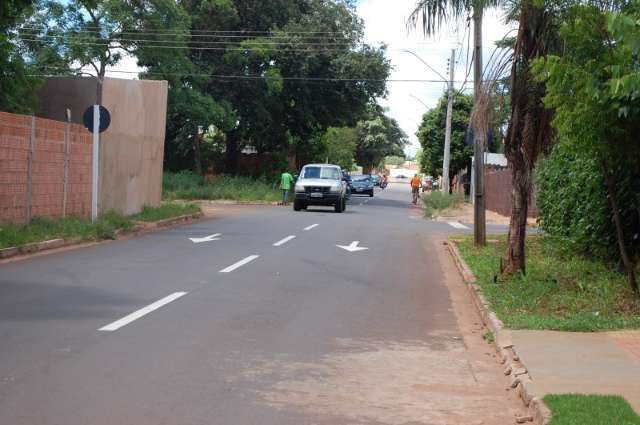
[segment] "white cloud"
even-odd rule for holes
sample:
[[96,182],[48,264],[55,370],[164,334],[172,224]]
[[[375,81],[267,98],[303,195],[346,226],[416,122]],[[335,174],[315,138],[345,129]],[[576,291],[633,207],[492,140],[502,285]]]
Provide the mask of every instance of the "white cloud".
[[[473,31],[472,24],[467,31],[463,23],[445,28],[436,35],[427,39],[423,36],[421,27],[411,30],[407,29],[407,19],[416,4],[416,0],[360,0],[356,10],[365,23],[365,41],[370,44],[384,43],[388,45],[388,57],[393,68],[390,76],[391,80],[414,79],[441,80],[440,76],[428,68],[411,54],[401,51],[405,49],[410,50],[419,56],[440,74],[447,77],[447,61],[450,57],[451,47],[463,48],[456,65],[454,80],[464,81],[467,71],[467,38]],[[427,106],[434,107],[446,88],[446,83],[406,82],[388,82],[388,98],[379,100],[381,104],[389,109],[388,115],[395,118],[410,138],[411,146],[406,149],[407,153],[412,154],[420,147],[415,133]],[[484,59],[486,63],[493,48],[494,41],[502,39],[512,28],[504,24],[501,13],[492,9],[485,14],[483,23]],[[464,39],[464,47],[460,44]],[[473,87],[468,83],[466,87]]]

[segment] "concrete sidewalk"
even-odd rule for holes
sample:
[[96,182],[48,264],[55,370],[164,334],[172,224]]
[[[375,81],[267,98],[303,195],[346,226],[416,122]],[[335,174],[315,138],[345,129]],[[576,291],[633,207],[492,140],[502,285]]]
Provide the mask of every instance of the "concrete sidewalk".
[[593,394],[622,395],[640,415],[640,331],[629,331],[594,333],[581,333],[546,331],[511,330],[514,345],[522,363],[526,366],[533,381],[531,388],[536,395],[541,398],[548,394],[578,393]]

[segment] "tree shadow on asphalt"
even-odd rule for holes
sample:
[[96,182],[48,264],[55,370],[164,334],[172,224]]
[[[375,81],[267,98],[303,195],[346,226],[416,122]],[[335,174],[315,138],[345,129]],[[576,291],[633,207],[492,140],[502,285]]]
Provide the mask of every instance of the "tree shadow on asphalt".
[[96,288],[64,284],[31,282],[13,280],[9,281],[0,281],[0,320],[11,320],[15,321],[30,320],[72,320],[88,318],[115,318],[123,313],[120,308],[125,307],[129,310],[134,305],[138,306],[144,303],[137,299]]

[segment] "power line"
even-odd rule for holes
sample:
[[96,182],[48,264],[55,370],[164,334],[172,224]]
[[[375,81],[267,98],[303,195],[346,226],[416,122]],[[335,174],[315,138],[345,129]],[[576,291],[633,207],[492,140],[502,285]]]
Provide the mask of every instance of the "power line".
[[[319,77],[276,77],[256,75],[227,75],[217,74],[195,73],[167,73],[139,71],[117,70],[107,70],[106,73],[140,74],[162,76],[180,76],[207,77],[220,79],[243,80],[266,80],[303,81],[326,82],[365,82],[418,83],[442,83],[442,80],[416,79],[383,79],[361,78],[341,78]],[[61,75],[31,74],[31,76],[37,76],[41,77],[48,76],[59,76]],[[53,67],[45,67],[42,69],[61,69]]]
[[[141,29],[134,31],[121,31],[117,34],[137,34],[174,35],[182,35],[206,37],[245,38],[250,37],[273,36],[280,37],[290,35],[294,35],[323,34],[313,37],[316,38],[325,37],[328,35],[338,35],[343,36],[349,34],[354,34],[354,32],[348,31],[259,31],[247,31],[243,30],[229,31],[207,30],[199,30],[187,29],[179,31],[167,29],[168,30],[156,29],[149,30],[145,29]],[[67,31],[94,33],[102,33],[106,29],[102,27],[88,26],[78,30],[61,28]],[[42,30],[48,30],[52,27],[37,25],[23,25],[19,29]]]
[[[185,45],[177,46],[171,46],[155,44],[140,45],[140,47],[154,48],[159,49],[189,50],[218,51],[238,51],[243,52],[251,50],[253,48],[262,48],[266,50],[271,50],[291,52],[340,53],[344,53],[350,45],[342,49],[334,48],[316,48],[311,45],[307,48],[297,48],[293,44],[289,47],[280,45],[279,47],[261,47],[258,45],[241,46],[231,45],[227,47],[217,47],[189,46]],[[96,46],[127,49],[122,45],[112,45],[112,43],[119,43],[118,39],[113,40],[104,40],[104,42],[74,41],[63,42],[62,44],[78,46]],[[44,44],[48,44],[52,42],[49,40],[26,38],[22,38],[16,41]],[[403,51],[407,49],[384,49],[388,51]],[[373,47],[365,44],[361,44],[353,47]],[[432,50],[441,50],[439,49],[429,49]],[[421,50],[427,50],[422,47]]]
[[[241,41],[190,41],[186,40],[182,41],[178,40],[164,40],[142,39],[137,39],[114,37],[116,38],[104,39],[98,39],[98,41],[111,42],[122,42],[120,41],[147,43],[160,43],[185,44],[206,44],[236,46],[241,46],[241,43],[247,42],[251,42],[252,45],[298,45],[315,47],[316,46],[350,46],[356,44],[362,44],[347,41],[341,42],[333,42],[325,43],[286,41],[256,41],[253,39]],[[29,34],[28,37],[39,37],[37,38],[25,38],[25,40],[32,41],[44,39],[63,39],[68,38],[68,35],[46,35],[40,36]],[[82,43],[86,41],[78,41],[78,43]]]

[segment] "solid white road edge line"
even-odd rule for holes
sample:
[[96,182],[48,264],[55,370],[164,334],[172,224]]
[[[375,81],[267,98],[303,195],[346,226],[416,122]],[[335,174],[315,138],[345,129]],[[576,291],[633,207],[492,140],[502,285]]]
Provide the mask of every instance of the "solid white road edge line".
[[220,269],[220,273],[229,273],[241,267],[258,258],[259,258],[259,255],[251,255],[242,260],[239,261],[228,267],[221,270]]
[[459,229],[469,229],[469,227],[461,223],[452,221],[449,221],[448,224],[453,227]]
[[99,331],[115,331],[165,305],[187,294],[187,292],[176,292],[157,301],[122,318],[99,329]]
[[294,235],[290,235],[279,241],[273,244],[273,246],[277,247],[282,245],[297,237]]
[[308,226],[303,229],[304,231],[308,231],[320,225],[318,224],[313,224],[309,226]]

